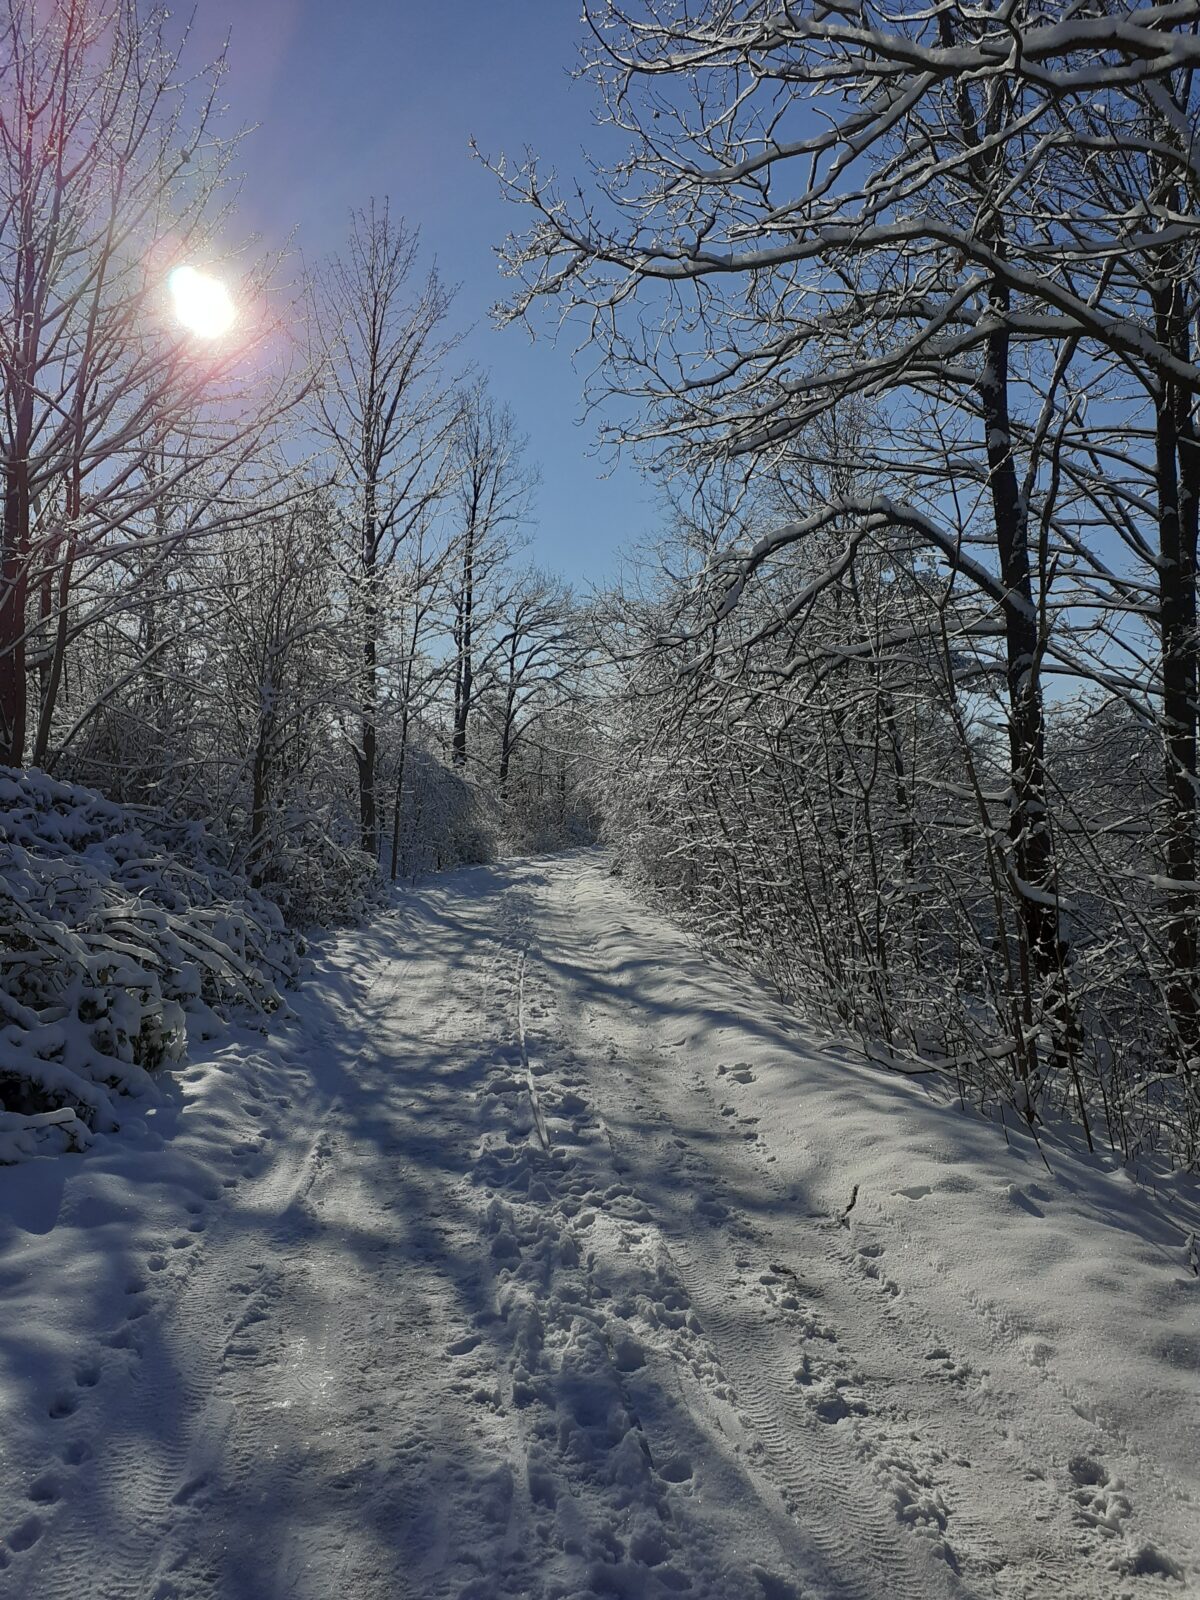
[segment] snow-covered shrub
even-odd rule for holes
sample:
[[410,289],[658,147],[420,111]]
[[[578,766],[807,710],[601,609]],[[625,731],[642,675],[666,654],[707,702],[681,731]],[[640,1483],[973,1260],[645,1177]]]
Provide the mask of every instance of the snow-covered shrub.
[[429,743],[415,739],[408,752],[407,772],[400,825],[397,876],[411,876],[493,861],[498,854],[494,804],[486,791],[443,762]]
[[52,780],[39,772],[0,768],[0,1161],[13,1160],[50,1140],[86,1142],[89,1129],[111,1129],[118,1124],[117,1098],[147,1090],[152,1072],[183,1058],[190,1035],[211,1036],[233,1017],[260,1019],[279,1006],[279,988],[298,976],[297,949],[276,906],[217,861],[202,829],[119,807],[89,789]]
[[279,907],[290,927],[298,929],[352,925],[361,922],[382,900],[383,883],[372,858],[359,848],[346,815],[313,800],[312,804],[273,808],[268,817],[268,848],[255,864],[256,882]]

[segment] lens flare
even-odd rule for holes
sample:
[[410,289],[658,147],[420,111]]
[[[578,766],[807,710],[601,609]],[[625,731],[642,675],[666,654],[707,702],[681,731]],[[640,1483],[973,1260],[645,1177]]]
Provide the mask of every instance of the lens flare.
[[201,338],[214,339],[226,333],[236,320],[236,309],[226,286],[218,279],[189,266],[180,266],[170,273],[168,283],[177,319],[188,331]]

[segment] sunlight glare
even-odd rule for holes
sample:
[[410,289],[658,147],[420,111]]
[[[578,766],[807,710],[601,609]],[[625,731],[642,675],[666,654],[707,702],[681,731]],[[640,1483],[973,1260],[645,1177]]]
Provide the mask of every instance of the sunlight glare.
[[189,266],[180,266],[169,273],[168,284],[174,303],[176,316],[186,329],[199,337],[207,339],[216,338],[227,332],[234,322],[236,314],[234,303],[225,285],[218,279]]

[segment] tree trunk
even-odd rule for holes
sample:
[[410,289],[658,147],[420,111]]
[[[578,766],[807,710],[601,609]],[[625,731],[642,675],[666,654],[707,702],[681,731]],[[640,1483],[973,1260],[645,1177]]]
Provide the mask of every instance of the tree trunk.
[[[1167,814],[1163,855],[1167,878],[1167,1001],[1172,1025],[1187,1061],[1200,1054],[1200,1013],[1196,991],[1197,937],[1196,855],[1197,761],[1197,524],[1200,513],[1200,461],[1189,397],[1166,379],[1160,381],[1155,407],[1156,461],[1160,555],[1158,566]],[[1181,284],[1176,281],[1153,294],[1158,337],[1186,359],[1189,344]]]
[[467,760],[467,731],[473,688],[473,636],[474,527],[470,527],[466,535],[463,566],[463,584],[459,604],[459,621],[458,659],[456,677],[456,698],[452,745],[452,762],[457,767],[465,767]]
[[360,842],[362,851],[378,861],[379,849],[376,783],[379,607],[377,588],[377,539],[374,484],[368,483],[366,490],[366,513],[363,532],[362,567],[365,596],[360,694],[361,705],[359,749],[357,753],[360,811]]
[[26,733],[26,619],[31,512],[28,459],[33,422],[33,392],[27,383],[18,397],[14,427],[4,471],[3,552],[0,561],[0,760],[17,768],[24,764]]
[[376,795],[377,727],[374,701],[377,669],[376,639],[372,636],[364,640],[363,661],[363,703],[360,727],[360,743],[357,755],[360,809],[360,842],[362,850],[373,858],[378,857],[377,799]]
[[[985,366],[979,387],[997,544],[1006,596],[1003,608],[1012,796],[1009,813],[1010,858],[1018,916],[1031,972],[1044,1000],[1055,1039],[1055,1056],[1066,1055],[1073,1032],[1073,1014],[1064,974],[1067,952],[1058,905],[1057,867],[1046,802],[1044,715],[1039,673],[1040,649],[1028,543],[1028,514],[1019,489],[1012,448],[1009,403],[1009,335],[1004,322],[1009,310],[1009,293],[1003,285],[993,284],[989,308],[1000,324],[987,340]],[[1024,1063],[1026,1071],[1036,1068],[1036,1049],[1031,1043]],[[1026,1024],[1032,1023],[1031,996],[1026,995]]]
[[401,720],[399,758],[394,797],[394,807],[391,849],[390,882],[396,882],[398,874],[399,848],[409,720],[408,699],[406,690],[406,698]]
[[501,743],[498,773],[498,784],[501,795],[504,795],[508,777],[511,757],[516,709],[517,675],[517,651],[516,632],[514,627],[513,637],[509,650],[507,665],[508,673],[501,737]]
[[263,856],[266,833],[267,810],[270,776],[270,736],[268,723],[260,722],[253,763],[252,780],[251,834],[248,855],[251,882],[259,887],[263,880]]
[[[43,681],[41,700],[32,756],[33,765],[40,767],[45,765],[57,699],[63,676],[69,635],[68,606],[78,545],[78,522],[82,501],[82,479],[81,454],[83,441],[82,388],[80,384],[76,407],[73,458],[68,481],[58,583],[57,604],[43,602],[46,623],[56,611],[53,646]],[[164,516],[160,501],[155,504],[156,523]],[[54,583],[49,570],[45,580],[48,589]]]

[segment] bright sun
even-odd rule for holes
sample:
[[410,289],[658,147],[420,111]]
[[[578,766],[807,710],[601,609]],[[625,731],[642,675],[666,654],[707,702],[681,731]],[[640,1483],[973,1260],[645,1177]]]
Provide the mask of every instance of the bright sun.
[[170,273],[168,283],[178,320],[192,333],[202,338],[216,338],[228,331],[236,317],[235,305],[225,285],[218,279],[189,266],[180,266]]

